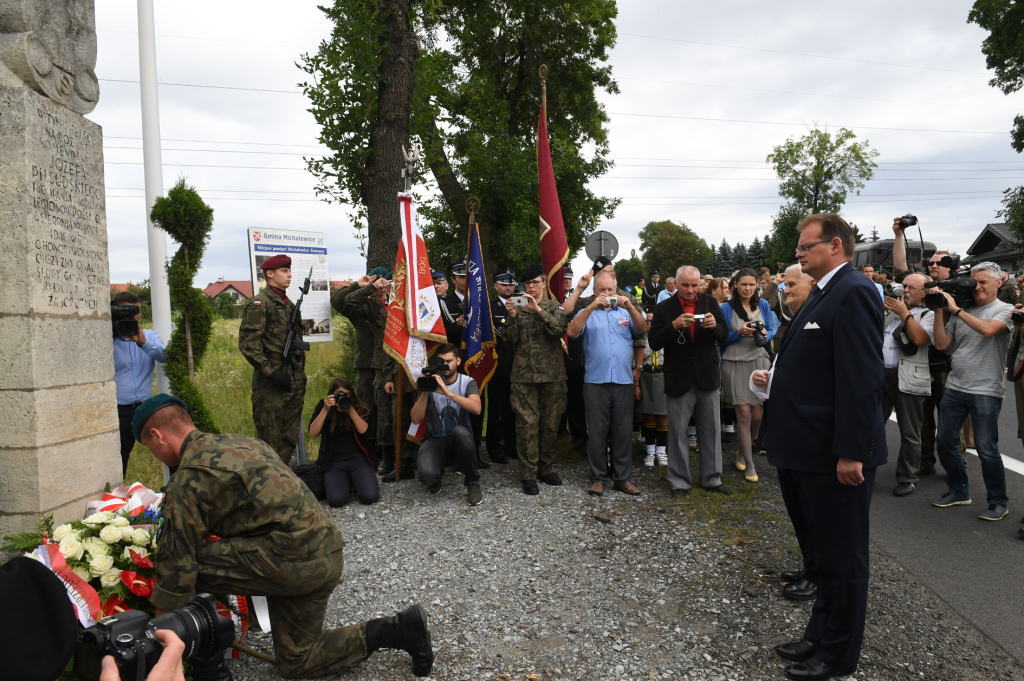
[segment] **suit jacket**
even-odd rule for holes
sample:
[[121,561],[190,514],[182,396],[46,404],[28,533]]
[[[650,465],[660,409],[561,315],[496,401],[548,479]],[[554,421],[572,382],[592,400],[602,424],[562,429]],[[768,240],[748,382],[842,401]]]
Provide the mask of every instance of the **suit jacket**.
[[846,262],[830,279],[821,293],[806,301],[791,322],[778,351],[770,393],[771,411],[766,440],[769,461],[772,465],[800,471],[835,473],[838,457],[861,461],[866,469],[884,464],[888,458],[882,410],[883,344],[883,308],[874,284]]
[[[650,347],[653,351],[664,350],[665,393],[676,398],[688,392],[695,386],[704,392],[721,388],[721,359],[717,344],[727,338],[729,332],[715,297],[698,292],[695,314],[713,314],[716,320],[716,327],[709,330],[696,323],[696,338],[691,337],[689,329],[677,330],[671,324],[683,311],[679,295],[673,295],[654,307],[654,315],[648,337]],[[685,334],[685,343],[679,343],[681,334]]]
[[457,318],[463,315],[463,303],[454,291],[447,294],[439,299],[440,308],[448,342],[454,344],[459,348],[461,355],[462,341],[462,328],[457,325]]

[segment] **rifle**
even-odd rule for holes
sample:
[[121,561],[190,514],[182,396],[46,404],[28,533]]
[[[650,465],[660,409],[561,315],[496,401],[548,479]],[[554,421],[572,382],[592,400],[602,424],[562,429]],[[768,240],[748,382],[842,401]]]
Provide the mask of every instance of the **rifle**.
[[298,360],[294,356],[293,349],[309,351],[311,347],[309,343],[302,340],[303,330],[301,318],[301,307],[304,297],[309,292],[313,268],[312,266],[300,290],[301,294],[299,300],[295,303],[289,324],[289,330],[282,356],[285,361],[291,360],[293,367],[299,368]]

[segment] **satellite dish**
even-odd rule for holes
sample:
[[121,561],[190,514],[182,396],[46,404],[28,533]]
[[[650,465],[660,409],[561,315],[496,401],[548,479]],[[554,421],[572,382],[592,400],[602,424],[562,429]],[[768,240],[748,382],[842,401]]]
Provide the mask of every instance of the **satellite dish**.
[[585,245],[585,251],[588,257],[591,261],[595,261],[599,256],[604,256],[612,260],[616,257],[618,250],[618,242],[615,236],[611,233],[607,231],[595,231],[588,238]]

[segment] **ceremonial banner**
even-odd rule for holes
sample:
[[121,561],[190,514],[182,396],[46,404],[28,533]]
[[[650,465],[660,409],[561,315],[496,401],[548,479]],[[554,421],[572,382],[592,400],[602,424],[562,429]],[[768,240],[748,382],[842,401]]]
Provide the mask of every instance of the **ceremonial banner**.
[[433,287],[432,274],[424,241],[418,225],[415,203],[411,193],[399,193],[398,197],[402,226],[402,235],[395,263],[391,297],[389,305],[384,338],[384,350],[401,363],[410,380],[415,381],[434,347],[447,340],[437,297]]
[[540,237],[543,268],[547,276],[548,290],[555,301],[560,303],[564,301],[564,278],[561,270],[570,255],[557,193],[546,125],[546,96],[541,107],[537,148],[539,183],[539,193]]
[[474,220],[470,223],[467,265],[466,296],[464,310],[464,324],[462,332],[462,347],[465,351],[465,372],[476,381],[479,390],[482,391],[496,369],[497,359],[495,348],[496,338],[490,306],[487,283],[480,245],[478,226]]

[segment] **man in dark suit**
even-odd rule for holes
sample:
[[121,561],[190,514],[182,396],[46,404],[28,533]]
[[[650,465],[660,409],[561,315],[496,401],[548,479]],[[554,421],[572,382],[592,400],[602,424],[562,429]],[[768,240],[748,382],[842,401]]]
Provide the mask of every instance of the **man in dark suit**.
[[[692,414],[695,419],[699,445],[701,486],[710,491],[728,494],[729,490],[721,482],[722,467],[720,421],[721,356],[716,343],[726,339],[729,332],[715,297],[698,292],[701,283],[699,270],[691,266],[682,266],[676,274],[677,293],[655,306],[648,340],[652,351],[664,350],[664,369],[669,428],[667,449],[668,459],[667,475],[673,496],[685,496],[693,486],[689,468],[689,450],[686,428]],[[696,321],[694,315],[704,315],[702,320]]]
[[490,306],[496,337],[496,349],[498,357],[496,370],[487,386],[489,406],[487,421],[486,447],[490,460],[495,463],[506,464],[509,457],[517,457],[515,422],[514,414],[511,408],[511,384],[510,379],[515,347],[504,340],[504,334],[509,318],[506,302],[512,297],[517,282],[515,274],[509,268],[494,276],[495,296],[491,299]]
[[882,305],[875,285],[850,265],[855,240],[848,224],[836,214],[807,215],[800,223],[797,253],[803,272],[818,281],[790,324],[771,374],[755,371],[751,383],[770,392],[772,416],[767,435],[768,462],[790,471],[807,509],[818,558],[818,593],[803,640],[775,647],[780,656],[798,663],[785,668],[792,679],[825,679],[853,674],[859,658],[865,621],[869,571],[869,508],[876,468],[886,462],[887,454],[882,406]]

